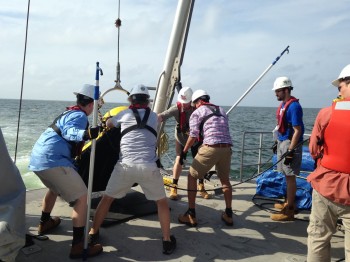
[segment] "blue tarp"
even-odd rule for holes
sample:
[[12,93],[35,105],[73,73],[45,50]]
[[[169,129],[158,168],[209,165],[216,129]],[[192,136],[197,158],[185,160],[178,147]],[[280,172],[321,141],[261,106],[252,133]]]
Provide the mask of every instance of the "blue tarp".
[[[314,161],[311,156],[309,152],[307,147],[303,147],[303,156],[301,170],[302,170],[299,176],[304,178],[299,178],[297,177],[296,181],[297,185],[296,200],[296,205],[298,209],[311,209],[312,197],[312,188],[310,184],[305,179],[309,174],[304,172],[309,170],[309,172],[314,170]],[[281,173],[274,170],[268,170],[258,177],[256,181],[257,185],[256,194],[262,196],[273,198],[282,198],[286,196],[286,181],[285,176]],[[277,161],[276,154],[273,159],[274,165]]]

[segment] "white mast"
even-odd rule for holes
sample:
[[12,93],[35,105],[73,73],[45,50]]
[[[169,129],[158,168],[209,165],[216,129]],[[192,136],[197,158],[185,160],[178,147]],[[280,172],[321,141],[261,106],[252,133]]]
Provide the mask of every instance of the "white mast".
[[161,113],[169,107],[173,97],[175,84],[179,79],[179,72],[182,61],[182,59],[185,43],[186,45],[186,38],[189,27],[192,10],[194,4],[194,0],[179,0],[176,13],[171,35],[165,60],[163,71],[162,71],[154,100],[153,107],[153,111],[157,113]]

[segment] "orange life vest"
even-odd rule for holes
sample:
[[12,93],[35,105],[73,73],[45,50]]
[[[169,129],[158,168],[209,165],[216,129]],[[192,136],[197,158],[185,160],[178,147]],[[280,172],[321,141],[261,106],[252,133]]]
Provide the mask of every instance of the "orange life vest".
[[329,169],[341,172],[350,174],[350,131],[350,99],[345,100],[333,103],[332,108],[332,112],[330,120],[328,125],[325,130],[324,135],[324,152],[323,157],[321,161],[321,165]]

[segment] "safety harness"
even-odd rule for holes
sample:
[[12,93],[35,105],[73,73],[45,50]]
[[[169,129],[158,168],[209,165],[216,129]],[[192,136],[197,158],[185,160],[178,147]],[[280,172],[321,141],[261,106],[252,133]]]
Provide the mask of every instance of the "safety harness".
[[[225,117],[221,114],[219,106],[217,106],[213,104],[207,103],[205,103],[200,106],[207,106],[212,112],[212,113],[204,117],[200,124],[199,129],[199,136],[198,140],[201,141],[203,141],[204,136],[203,129],[205,122],[210,118],[214,116],[221,117]],[[215,107],[215,109],[211,108],[214,107]]]
[[[54,120],[51,125],[48,126],[51,128],[61,137],[68,143],[71,145],[71,157],[74,158],[80,155],[84,146],[85,141],[76,142],[65,139],[62,135],[60,128],[58,128],[56,124],[59,119],[70,112],[74,110],[81,111],[85,113],[79,106],[74,106],[70,107],[66,107],[67,111],[64,112],[54,119]],[[85,129],[87,129],[89,125],[89,123],[87,123],[87,125]]]
[[121,137],[122,137],[127,133],[134,130],[139,129],[144,129],[144,128],[148,130],[157,137],[157,132],[151,127],[146,124],[148,120],[150,113],[150,109],[151,108],[147,107],[143,119],[141,120],[138,110],[135,108],[131,108],[135,117],[137,124],[124,129],[121,133]]
[[[157,137],[157,132],[151,127],[146,124],[147,122],[151,111],[149,107],[145,108],[145,114],[142,120],[141,119],[139,113],[137,109],[139,107],[130,107],[128,108],[132,110],[136,120],[137,124],[129,127],[125,129],[121,132],[121,138],[127,133],[134,130],[139,129],[144,129],[144,128],[148,130],[156,137]],[[161,163],[159,157],[156,161],[157,167],[161,168],[162,167],[163,167]]]

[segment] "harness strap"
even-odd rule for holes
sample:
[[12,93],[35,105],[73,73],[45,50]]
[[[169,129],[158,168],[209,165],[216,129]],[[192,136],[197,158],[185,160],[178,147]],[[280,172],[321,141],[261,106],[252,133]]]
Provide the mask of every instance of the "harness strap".
[[[48,126],[51,128],[61,137],[68,143],[71,145],[71,154],[72,158],[74,158],[79,155],[80,155],[81,152],[85,143],[84,141],[77,142],[71,141],[68,140],[63,137],[62,134],[61,130],[58,128],[56,124],[57,122],[60,118],[73,110],[78,110],[76,109],[70,109],[72,110],[68,110],[62,113],[54,119],[53,123],[50,125]],[[87,129],[89,125],[89,123],[88,122],[86,128]]]
[[212,113],[204,117],[200,124],[199,129],[200,130],[199,135],[199,141],[203,141],[204,134],[203,133],[203,128],[206,121],[210,118],[214,116],[220,117],[224,117],[221,113],[219,107],[214,105],[211,105],[215,107],[215,111],[210,105],[205,105],[205,104],[202,106],[207,106],[212,112]]
[[146,108],[145,114],[142,120],[137,109],[133,108],[130,110],[132,110],[136,120],[137,124],[129,127],[125,129],[121,132],[121,137],[122,137],[127,133],[134,130],[139,129],[144,129],[144,128],[148,130],[157,137],[157,132],[151,127],[146,124],[148,120],[150,113],[150,108]]
[[71,111],[70,110],[66,111],[62,113],[54,119],[52,124],[48,126],[51,128],[60,136],[62,137],[62,135],[61,130],[57,127],[56,122],[63,116],[69,112]]

